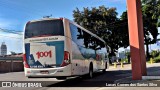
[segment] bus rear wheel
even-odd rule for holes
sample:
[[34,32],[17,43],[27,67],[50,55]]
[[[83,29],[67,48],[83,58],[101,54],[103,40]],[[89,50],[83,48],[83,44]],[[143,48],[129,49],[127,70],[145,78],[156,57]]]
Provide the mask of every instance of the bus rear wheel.
[[107,68],[107,61],[105,64],[105,69],[102,70],[103,73],[105,73]]
[[89,70],[89,76],[88,74],[89,78],[93,78],[93,65],[91,63]]

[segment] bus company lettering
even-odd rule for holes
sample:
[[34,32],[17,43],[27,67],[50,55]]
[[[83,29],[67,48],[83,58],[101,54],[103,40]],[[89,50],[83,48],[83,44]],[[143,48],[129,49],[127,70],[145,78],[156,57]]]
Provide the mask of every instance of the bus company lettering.
[[47,38],[35,39],[29,40],[29,42],[38,42],[51,40],[58,40],[60,38],[56,37],[52,37],[54,38]]
[[52,51],[50,50],[51,51],[46,52],[48,51],[42,52],[37,52],[36,54],[38,58],[38,59],[44,57],[50,57],[51,59],[52,55]]

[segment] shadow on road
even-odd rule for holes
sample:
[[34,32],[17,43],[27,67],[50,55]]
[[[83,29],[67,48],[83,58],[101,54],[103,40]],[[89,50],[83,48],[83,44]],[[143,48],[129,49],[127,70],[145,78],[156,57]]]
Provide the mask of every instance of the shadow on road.
[[48,87],[102,87],[106,86],[106,83],[114,83],[115,80],[122,78],[125,78],[122,76],[115,76],[119,74],[125,74],[123,73],[128,74],[124,76],[127,77],[127,76],[131,75],[131,72],[129,71],[122,71],[124,72],[120,71],[107,71],[104,73],[100,72],[96,73],[94,73],[94,77],[91,79],[87,79],[82,76],[83,77],[79,77],[65,80],[66,81],[56,83],[56,84],[49,85]]
[[[113,71],[107,71],[104,73],[100,72],[96,73],[94,73],[94,77],[91,79],[87,79],[83,77],[79,77],[65,80],[65,81],[60,82],[53,84],[52,84],[46,87],[102,87],[106,86],[106,82],[108,85],[108,83],[113,84],[114,82],[115,81],[121,79],[128,78],[126,77],[131,77],[132,75],[132,74],[131,70],[115,70]],[[159,75],[160,77],[160,73],[153,73],[159,71],[160,71],[160,66],[156,66],[158,67],[151,67],[147,68],[147,71],[148,75],[156,75],[154,76]]]

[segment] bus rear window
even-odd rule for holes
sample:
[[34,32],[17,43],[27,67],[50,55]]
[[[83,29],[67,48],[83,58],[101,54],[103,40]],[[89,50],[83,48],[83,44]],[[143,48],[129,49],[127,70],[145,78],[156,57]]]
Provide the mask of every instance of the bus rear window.
[[43,36],[55,36],[57,35],[64,36],[64,29],[62,20],[45,20],[43,21],[31,22],[26,25],[25,32],[25,38],[29,38]]

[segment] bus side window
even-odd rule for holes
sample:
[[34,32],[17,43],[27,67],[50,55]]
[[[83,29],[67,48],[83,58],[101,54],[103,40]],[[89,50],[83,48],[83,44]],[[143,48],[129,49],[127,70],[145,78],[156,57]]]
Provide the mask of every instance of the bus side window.
[[78,30],[77,39],[83,39],[83,34],[81,29],[79,27]]
[[83,46],[83,42],[84,42],[82,30],[73,24],[70,23],[71,36],[73,41],[79,46]]

